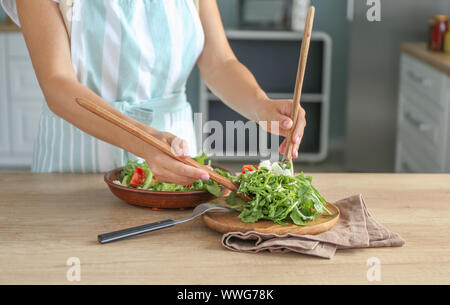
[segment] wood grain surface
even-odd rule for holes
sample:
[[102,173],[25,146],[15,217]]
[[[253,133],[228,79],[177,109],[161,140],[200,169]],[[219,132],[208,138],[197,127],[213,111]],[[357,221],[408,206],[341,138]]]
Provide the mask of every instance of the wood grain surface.
[[401,50],[407,54],[417,59],[422,61],[440,71],[445,73],[450,76],[450,54],[439,52],[430,51],[427,47],[426,43],[403,43],[401,46]]
[[[0,284],[47,284],[51,283],[74,284],[66,280],[67,260],[71,257],[78,257],[81,262],[81,284],[105,283],[110,284],[333,284],[381,284],[404,283],[450,284],[450,175],[356,174],[314,174],[314,183],[328,201],[332,202],[362,192],[370,211],[379,222],[406,239],[406,246],[399,248],[340,250],[332,260],[328,260],[291,253],[287,254],[244,254],[232,252],[223,248],[220,243],[221,234],[210,230],[200,219],[169,229],[106,245],[99,245],[96,240],[97,234],[165,219],[176,219],[190,215],[191,211],[154,211],[125,204],[111,194],[101,175],[39,174],[0,174]],[[381,263],[381,282],[368,282],[366,275],[368,270],[367,259],[377,257]]]

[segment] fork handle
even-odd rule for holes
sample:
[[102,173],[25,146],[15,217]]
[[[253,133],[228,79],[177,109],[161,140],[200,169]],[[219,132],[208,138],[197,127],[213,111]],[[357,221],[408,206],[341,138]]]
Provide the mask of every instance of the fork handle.
[[168,219],[167,220],[151,223],[144,225],[134,227],[121,230],[103,234],[98,235],[98,242],[102,244],[108,243],[124,239],[130,237],[150,232],[171,227],[173,227],[176,223],[175,221]]

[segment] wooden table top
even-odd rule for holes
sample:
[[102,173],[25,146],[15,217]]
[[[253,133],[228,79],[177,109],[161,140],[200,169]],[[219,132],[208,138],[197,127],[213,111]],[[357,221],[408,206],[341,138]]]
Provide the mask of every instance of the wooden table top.
[[434,52],[429,50],[426,43],[403,43],[401,46],[402,51],[413,57],[420,60],[442,72],[443,72],[450,76],[450,54],[445,53],[441,52]]
[[371,284],[367,279],[367,260],[373,256],[381,261],[381,284],[399,283],[450,284],[450,175],[354,174],[314,174],[314,183],[330,202],[355,194],[362,193],[373,216],[384,225],[406,239],[406,246],[399,248],[340,250],[332,260],[310,257],[292,253],[284,254],[242,254],[225,250],[220,243],[221,235],[206,228],[201,219],[171,228],[116,243],[101,245],[96,242],[96,234],[169,218],[176,219],[189,215],[191,211],[158,211],[130,206],[117,199],[109,192],[100,175],[88,175],[0,174],[0,284],[46,284],[50,283],[71,284],[66,278],[68,257],[78,257],[81,263],[81,284],[99,283],[116,284],[341,284]]

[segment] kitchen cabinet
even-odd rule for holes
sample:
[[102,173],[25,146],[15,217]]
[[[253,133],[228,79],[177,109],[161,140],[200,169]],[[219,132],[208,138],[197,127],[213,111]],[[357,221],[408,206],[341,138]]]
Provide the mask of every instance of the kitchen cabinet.
[[402,44],[398,121],[396,161],[396,171],[401,172],[450,172],[450,134],[449,130],[450,114],[450,55],[435,53],[427,50],[425,44]]
[[35,75],[22,34],[10,26],[8,31],[0,31],[0,126],[1,130],[0,137],[0,166],[16,166],[27,167],[31,165],[31,161],[34,141],[37,134],[38,124],[42,106],[44,99]]

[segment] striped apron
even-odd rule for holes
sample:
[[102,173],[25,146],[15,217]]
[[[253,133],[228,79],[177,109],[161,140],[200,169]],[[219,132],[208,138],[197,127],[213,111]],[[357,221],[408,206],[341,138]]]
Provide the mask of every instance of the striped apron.
[[[74,0],[71,12],[71,49],[72,61],[78,80],[120,111],[159,130],[170,132],[188,141],[191,152],[195,155],[197,147],[192,119],[192,111],[185,94],[186,81],[203,48],[204,36],[200,20],[194,2],[189,0]],[[45,104],[42,112],[34,151],[32,172],[65,172],[84,173],[103,172],[123,165],[133,155],[87,134],[53,114]]]

